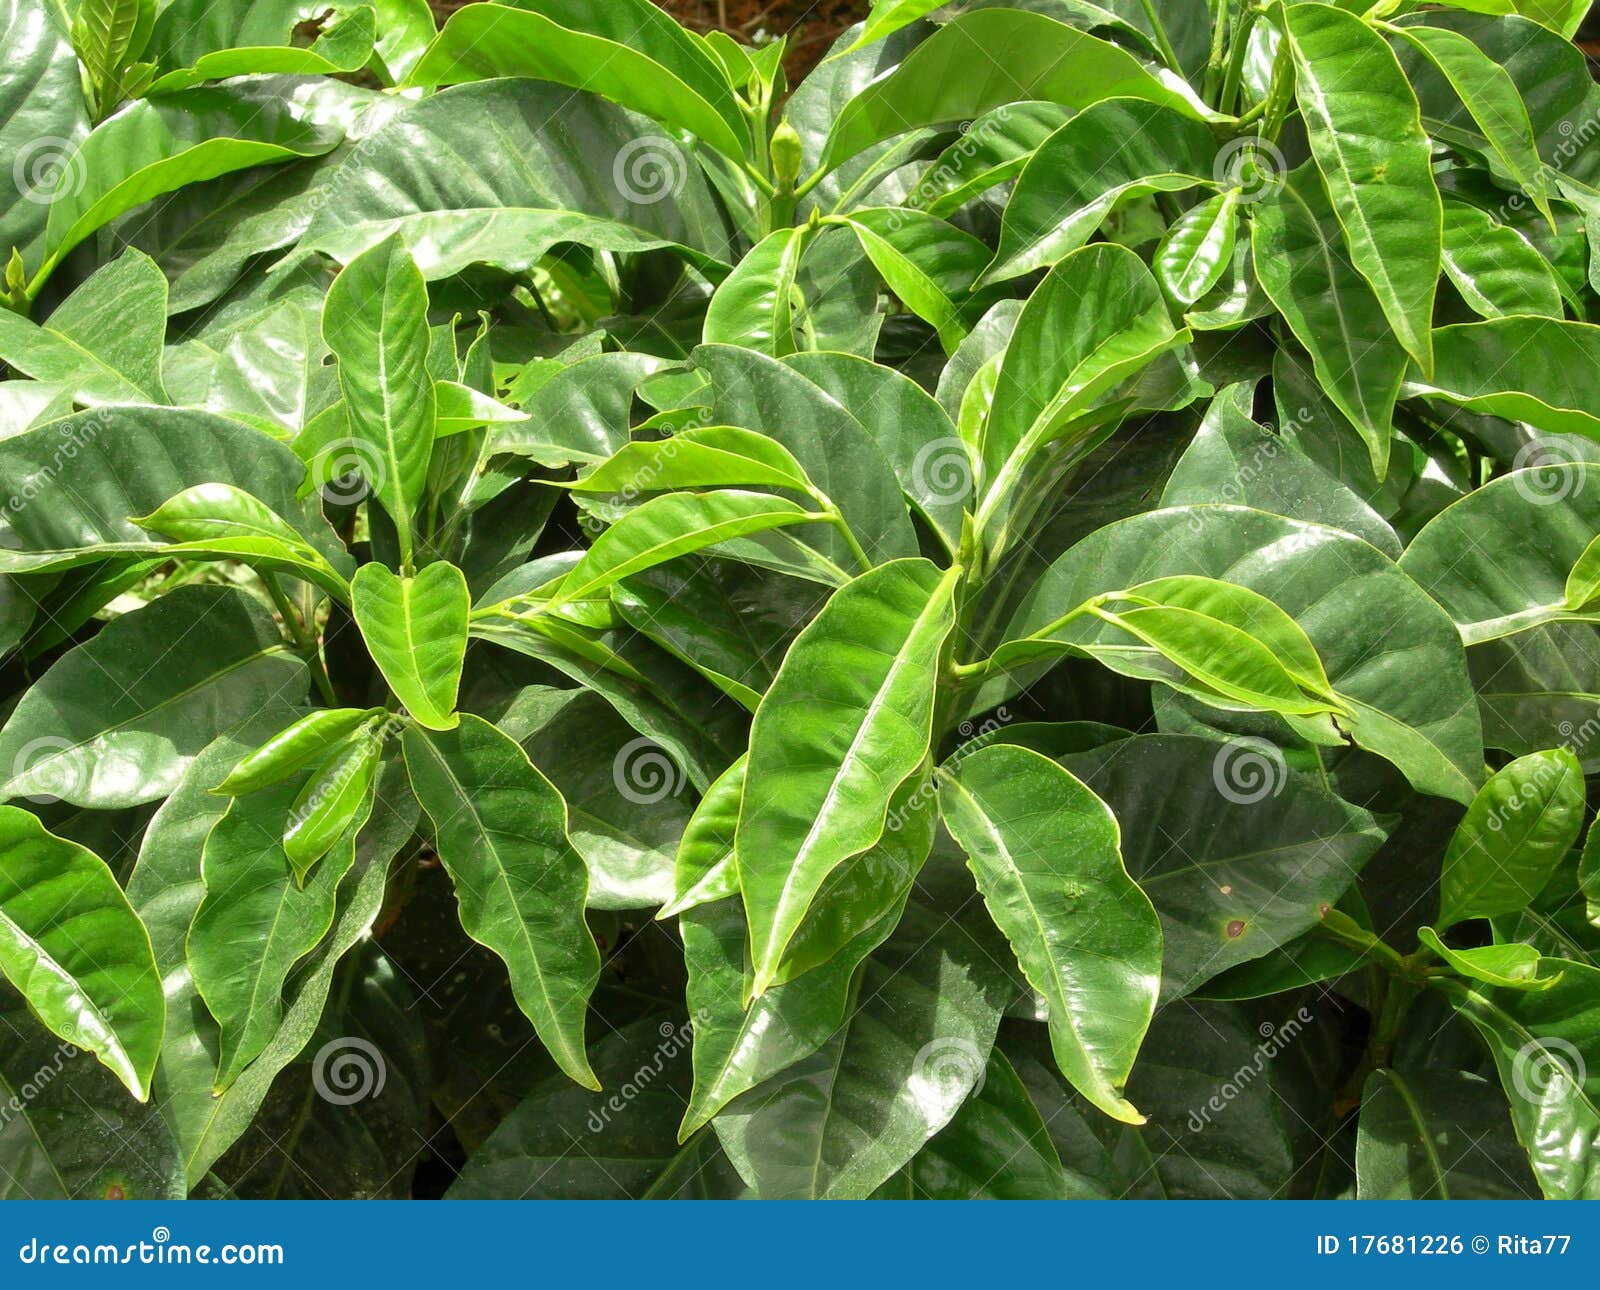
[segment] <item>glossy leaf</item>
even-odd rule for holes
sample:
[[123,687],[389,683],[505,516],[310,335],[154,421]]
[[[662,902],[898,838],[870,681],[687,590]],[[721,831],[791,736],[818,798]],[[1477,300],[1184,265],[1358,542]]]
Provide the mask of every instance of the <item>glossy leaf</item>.
[[[308,676],[263,608],[241,592],[218,586],[194,586],[173,592],[104,626],[93,638],[62,656],[25,694],[0,733],[0,762],[10,769],[2,791],[10,798],[56,799],[103,809],[155,800],[171,791],[194,756],[222,731],[255,708],[266,694],[304,695]],[[206,649],[193,647],[203,632]]]
[[467,714],[453,731],[428,733],[408,728],[403,737],[407,764],[418,799],[432,821],[435,846],[457,892],[463,929],[506,961],[517,1001],[563,1072],[584,1087],[599,1088],[583,1048],[585,1006],[601,970],[599,956],[583,917],[588,878],[583,863],[566,836],[566,807],[557,791],[511,739],[480,718]]
[[409,563],[416,538],[414,521],[425,483],[436,430],[436,395],[426,369],[428,345],[426,285],[399,238],[390,238],[352,261],[330,287],[323,313],[323,337],[339,361],[339,377],[359,470],[397,528],[402,558]]
[[1314,157],[1356,270],[1367,280],[1400,344],[1428,371],[1432,369],[1432,310],[1442,236],[1442,208],[1432,172],[1431,153],[1414,96],[1394,56],[1380,36],[1354,15],[1330,6],[1291,5],[1284,10],[1287,38],[1294,55],[1296,92]]
[[66,1042],[93,1053],[141,1102],[148,1098],[161,1037],[165,1004],[148,936],[104,861],[85,848],[49,833],[27,810],[0,806],[0,853],[4,860],[0,891],[0,970],[26,1000],[33,1013]]
[[1144,1119],[1121,1093],[1158,999],[1162,934],[1154,909],[1123,867],[1117,823],[1110,810],[1071,774],[1040,754],[999,744],[962,758],[943,779],[940,802],[946,824],[965,849],[992,917],[1006,935],[1028,979],[1049,1003],[1052,1044],[1058,1065],[1079,1090],[1108,1115],[1133,1124]]
[[470,594],[462,571],[445,561],[427,565],[414,576],[397,576],[380,564],[363,565],[352,585],[354,618],[375,662],[409,714],[429,729],[444,730],[456,726],[455,705],[466,648]]
[[1494,774],[1477,793],[1451,840],[1443,862],[1440,903],[1440,928],[1447,928],[1464,919],[1491,917],[1523,908],[1540,892],[1557,864],[1578,838],[1584,810],[1583,775],[1575,757],[1563,748],[1520,758]]
[[784,952],[826,876],[845,859],[870,847],[882,833],[891,795],[927,755],[936,669],[943,643],[953,624],[953,580],[924,561],[896,561],[871,571],[841,589],[796,640],[755,716],[736,846],[755,971],[753,994],[759,996],[776,978]]

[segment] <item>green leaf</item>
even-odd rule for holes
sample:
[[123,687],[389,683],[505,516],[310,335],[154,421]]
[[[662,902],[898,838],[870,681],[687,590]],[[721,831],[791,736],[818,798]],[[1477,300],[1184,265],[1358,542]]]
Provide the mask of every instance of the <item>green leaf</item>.
[[815,491],[803,470],[784,446],[761,434],[736,427],[709,427],[688,429],[664,440],[631,442],[569,486],[574,492],[615,494],[620,501],[630,501],[640,494],[698,488],[754,487]]
[[531,269],[556,244],[573,241],[615,252],[677,246],[704,266],[732,262],[725,222],[711,189],[684,151],[650,122],[589,94],[538,82],[502,80],[447,89],[409,106],[362,142],[333,173],[300,244],[347,261],[399,231],[429,280],[452,276],[474,263],[489,263],[515,273]]
[[941,778],[941,806],[948,828],[965,849],[990,913],[1010,943],[1028,980],[1048,1001],[1053,1051],[1060,1069],[1089,1100],[1111,1117],[1136,1125],[1144,1120],[1122,1092],[1155,1007],[1160,985],[1161,929],[1154,908],[1123,867],[1117,821],[1094,793],[1056,763],[1032,751],[1000,744],[987,747],[959,760]]
[[713,1123],[729,1159],[763,1199],[862,1198],[871,1194],[947,1124],[982,1076],[998,1022],[1002,980],[982,952],[942,915],[909,918],[906,935],[890,943],[864,970],[858,1007],[823,1047],[722,1111]]
[[253,495],[227,483],[208,483],[193,486],[169,499],[149,515],[131,518],[133,523],[174,542],[166,554],[205,555],[238,560],[261,569],[288,572],[320,587],[341,600],[349,600],[349,585],[328,560],[284,519]]
[[467,714],[453,731],[427,733],[407,728],[402,740],[414,790],[432,822],[435,848],[457,891],[462,925],[468,935],[500,956],[507,965],[517,1002],[562,1070],[583,1087],[599,1089],[583,1048],[585,1010],[600,971],[600,956],[583,917],[589,879],[583,862],[567,838],[565,802],[514,741],[483,719]]
[[1594,1072],[1600,1060],[1600,1032],[1596,1023],[1595,1000],[1600,989],[1600,970],[1559,959],[1544,959],[1539,975],[1562,977],[1553,987],[1540,991],[1498,991],[1447,980],[1438,984],[1457,1011],[1474,1025],[1490,1050],[1508,1101],[1517,1137],[1530,1159],[1539,1188],[1547,1198],[1593,1198],[1600,1194],[1600,1174],[1595,1171],[1593,1145],[1600,1130],[1600,1085]]
[[1495,151],[1507,171],[1554,226],[1544,174],[1527,108],[1511,75],[1469,39],[1456,31],[1420,25],[1408,25],[1393,29],[1420,52],[1442,73]]
[[1534,314],[1560,319],[1563,312],[1559,282],[1548,261],[1517,230],[1496,222],[1492,216],[1473,207],[1447,201],[1444,214],[1443,269],[1473,311],[1488,319],[1517,314]]
[[739,344],[780,358],[796,350],[796,323],[805,306],[797,284],[802,256],[809,242],[810,231],[803,228],[783,228],[770,233],[750,250],[716,289],[707,308],[702,336],[706,344]]
[[[686,1087],[691,1028],[660,1013],[634,1022],[610,1034],[595,1046],[595,1066],[607,1089],[627,1092],[593,1093],[557,1076],[541,1080],[473,1153],[447,1194],[450,1199],[491,1199],[516,1196],[522,1199],[639,1200],[678,1150],[673,1131]],[[638,1073],[650,1069],[648,1081]]]
[[[1482,777],[1482,732],[1459,635],[1445,613],[1422,589],[1376,549],[1345,533],[1241,508],[1212,505],[1149,512],[1105,526],[1061,556],[1028,594],[1003,636],[1014,640],[1051,627],[1063,611],[1104,592],[1182,573],[1231,582],[1268,598],[1297,621],[1317,652],[1341,709],[1340,727],[1358,745],[1392,761],[1418,790],[1469,802]],[[1117,630],[1085,616],[1049,632],[1051,638],[1079,645],[1115,643]],[[1350,631],[1351,621],[1383,621],[1387,629],[1376,641]]]
[[[285,827],[302,784],[289,779],[255,794],[233,799],[205,840],[201,865],[206,894],[195,911],[186,942],[186,957],[196,989],[221,1030],[214,1090],[220,1094],[261,1054],[283,1021],[283,990],[292,968],[318,945],[333,923],[338,885],[354,863],[354,837],[372,806],[371,793],[365,793],[358,818],[339,840],[337,853],[303,887],[285,849]],[[250,954],[240,954],[240,945],[251,945]]]
[[658,919],[673,917],[718,899],[738,894],[738,874],[735,859],[736,830],[744,789],[747,760],[743,755],[709,786],[684,827],[674,859],[674,898],[658,912]]
[[155,512],[170,499],[200,484],[227,484],[252,495],[285,520],[343,577],[354,564],[317,505],[295,498],[305,469],[287,447],[246,426],[205,412],[150,407],[112,406],[61,418],[0,442],[0,478],[7,480],[21,503],[6,516],[12,542],[0,554],[0,568],[7,572],[66,567],[103,560],[108,556],[159,557],[164,548],[129,517]]
[[1261,285],[1293,333],[1311,355],[1319,385],[1365,439],[1375,473],[1381,480],[1387,469],[1393,409],[1407,365],[1405,352],[1395,338],[1371,288],[1359,272],[1337,230],[1335,211],[1313,167],[1308,164],[1286,174],[1256,205],[1251,237],[1253,264]]
[[1407,378],[1407,393],[1439,398],[1472,410],[1523,421],[1546,432],[1575,434],[1600,440],[1600,419],[1578,374],[1600,359],[1600,327],[1548,318],[1514,316],[1438,328],[1434,336],[1435,365],[1431,379],[1414,372]]
[[743,161],[748,147],[748,126],[721,70],[690,34],[646,0],[618,0],[601,7],[566,0],[528,0],[516,7],[464,8],[453,14],[410,75],[408,85],[426,87],[503,77],[526,77],[594,92],[674,128],[686,130],[734,161]]
[[338,360],[339,378],[360,471],[394,523],[404,563],[410,565],[415,538],[414,521],[426,484],[436,427],[436,395],[426,368],[429,339],[427,322],[428,294],[423,278],[397,235],[384,241],[350,262],[330,287],[323,313],[323,336]]
[[228,808],[228,800],[209,791],[241,756],[293,720],[297,709],[268,701],[249,720],[208,746],[152,821],[129,884],[130,901],[150,929],[169,1002],[168,1023],[155,1085],[164,1113],[178,1140],[183,1167],[191,1186],[197,1186],[220,1157],[245,1133],[279,1075],[308,1045],[324,1012],[335,970],[349,950],[368,935],[383,903],[392,856],[412,837],[418,814],[398,756],[386,761],[374,798],[372,818],[359,836],[355,864],[339,888],[332,930],[291,980],[284,997],[282,1022],[260,1054],[219,1098],[214,1096],[219,1052],[219,1031],[195,989],[185,957],[185,941],[204,890],[197,860],[208,833]]
[[1363,1091],[1355,1150],[1357,1197],[1364,1200],[1503,1200],[1527,1198],[1534,1191],[1525,1156],[1515,1138],[1503,1095],[1491,1083],[1464,1071],[1379,1069],[1370,1075]]
[[198,585],[178,589],[105,625],[94,637],[63,655],[24,695],[0,734],[0,763],[10,770],[0,790],[8,797],[54,798],[103,810],[161,799],[174,788],[190,761],[219,733],[253,710],[265,694],[304,695],[309,680],[304,665],[290,653],[270,615],[252,598],[232,588]]
[[651,499],[627,513],[595,540],[553,595],[553,600],[562,604],[580,601],[631,575],[686,554],[748,534],[794,524],[813,523],[826,517],[788,500],[769,494],[724,489],[706,493],[672,493]]
[[997,1049],[990,1054],[981,1085],[962,1106],[952,1121],[921,1149],[911,1164],[912,1196],[917,1199],[1068,1199],[1069,1194],[1059,1158],[1040,1113],[1006,1057]]
[[[1167,479],[1160,498],[1162,506],[1204,505],[1220,498],[1291,518],[1336,527],[1358,536],[1395,560],[1401,556],[1401,545],[1393,529],[1358,493],[1300,450],[1286,435],[1272,435],[1250,419],[1253,390],[1244,383],[1223,389],[1212,401],[1197,432]],[[1360,461],[1368,461],[1363,449]]]
[[1175,221],[1157,252],[1154,264],[1157,279],[1173,299],[1184,305],[1192,305],[1215,286],[1233,261],[1236,241],[1240,190],[1231,189],[1196,204]]
[[1432,370],[1432,309],[1441,256],[1442,206],[1432,172],[1431,149],[1412,90],[1387,43],[1360,18],[1330,5],[1292,5],[1283,10],[1287,38],[1294,57],[1297,101],[1306,124],[1311,150],[1357,271],[1368,281],[1397,339],[1426,372]]
[[686,998],[695,1018],[694,1085],[678,1134],[681,1141],[717,1116],[738,1097],[817,1052],[843,1023],[857,997],[854,987],[860,963],[890,935],[906,907],[903,898],[820,965],[744,1004],[750,978],[745,919],[738,899],[712,901],[684,912],[679,923],[687,972]]
[[306,779],[289,807],[282,835],[283,850],[299,884],[303,887],[313,867],[334,848],[353,826],[358,830],[370,808],[370,791],[377,773],[382,744],[382,729],[374,722],[338,749]]
[[1263,956],[1318,924],[1324,907],[1338,901],[1385,838],[1370,814],[1343,801],[1318,780],[1289,768],[1278,750],[1264,740],[1245,738],[1223,743],[1187,735],[1141,735],[1059,758],[1063,766],[1108,804],[1122,828],[1122,852],[1129,875],[1146,893],[1160,916],[1163,940],[1162,990],[1165,1000],[1183,996],[1225,969]]
[[8,805],[0,808],[0,969],[25,998],[33,1014],[65,1041],[93,1053],[140,1101],[147,1100],[161,1040],[165,1003],[148,936],[105,862],[88,849],[49,833],[31,813]]
[[1534,946],[1519,942],[1458,949],[1446,945],[1433,928],[1425,926],[1418,929],[1418,937],[1421,944],[1436,953],[1449,967],[1462,976],[1492,986],[1510,989],[1544,989],[1556,983],[1559,977],[1537,978],[1541,955]]
[[986,307],[985,297],[970,295],[990,258],[988,248],[975,237],[930,214],[896,207],[853,211],[847,218],[849,225],[886,284],[904,306],[935,329],[946,352],[952,354]]
[[997,106],[1021,99],[1047,101],[1081,109],[1107,98],[1128,97],[1165,105],[1199,121],[1214,117],[1185,87],[1162,80],[1119,47],[1037,13],[998,8],[963,14],[917,46],[892,72],[851,98],[832,125],[821,159],[821,169],[828,172],[878,142],[913,129],[971,119]]
[[1588,602],[1582,570],[1593,537],[1600,529],[1600,465],[1535,454],[1529,467],[1495,479],[1439,512],[1412,541],[1401,561],[1401,567],[1450,613],[1466,643],[1475,645],[1565,620],[1581,619]]
[[1444,930],[1465,919],[1491,917],[1516,911],[1532,901],[1578,836],[1582,822],[1585,797],[1582,770],[1573,754],[1563,748],[1521,757],[1493,775],[1477,793],[1451,839],[1442,869],[1439,926]]
[[827,875],[840,863],[874,844],[883,832],[891,794],[921,763],[928,751],[936,673],[943,644],[952,627],[955,578],[920,560],[890,562],[842,587],[797,638],[755,715],[736,848],[754,966],[753,995],[757,997],[776,980],[784,953]]
[[839,58],[885,38],[894,32],[912,24],[941,7],[942,0],[875,0],[855,39],[848,46],[830,51],[828,59]]
[[[0,5],[0,43],[7,51],[6,75],[0,81],[0,154],[12,158],[12,168],[0,218],[0,249],[17,248],[27,269],[38,268],[51,195],[71,169],[76,149],[91,127],[78,60],[56,11],[33,0],[5,0]],[[0,185],[7,184],[7,176],[0,171]]]
[[162,380],[162,354],[167,310],[167,283],[157,265],[141,252],[131,249],[90,276],[39,326],[8,310],[0,310],[0,357],[17,371],[70,388],[74,403],[90,406],[111,403],[167,403]]
[[1161,102],[1116,96],[1090,105],[1039,145],[1018,177],[1005,210],[998,251],[983,281],[1003,281],[1055,263],[1087,242],[1120,204],[1153,194],[1216,186],[1217,176],[1215,135],[1192,113]]
[[[257,74],[330,75],[360,73],[373,57],[378,18],[371,6],[361,5],[336,15],[332,24],[324,28],[312,44],[304,48],[289,43],[294,17],[287,13],[281,40],[269,39],[258,45],[252,40],[281,34],[263,31],[261,25],[247,22],[247,29],[234,35],[228,46],[202,53],[188,66],[165,72],[156,79],[145,93],[155,95],[186,89],[205,82]],[[161,22],[170,27],[192,15],[193,5],[176,4],[163,11]]]
[[47,258],[29,289],[33,294],[66,253],[107,222],[164,193],[245,168],[327,153],[340,141],[338,129],[312,121],[270,81],[190,90],[132,104],[96,128],[84,141],[68,168],[77,179],[69,188],[59,188],[50,209],[45,242]]
[[318,709],[292,723],[243,757],[212,791],[223,796],[241,796],[275,784],[294,772],[324,757],[350,736],[369,718],[379,714],[379,709]]
[[353,614],[361,635],[386,681],[413,718],[430,729],[445,730],[456,727],[455,706],[466,648],[470,594],[462,570],[446,561],[427,565],[414,576],[398,576],[375,562],[361,567],[352,585]]
[[0,1050],[0,1095],[12,1109],[0,1150],[0,1198],[20,1200],[91,1200],[118,1197],[149,1200],[181,1200],[187,1192],[178,1147],[155,1102],[135,1103],[115,1077],[90,1053],[62,1043],[43,1026],[13,991],[0,989],[7,1042]]
[[983,499],[978,516],[991,560],[1004,548],[1008,517],[1015,505],[1018,482],[1031,459],[1113,387],[1188,336],[1174,328],[1151,271],[1131,252],[1108,243],[1083,248],[1058,263],[1024,306],[1000,369],[982,438]]

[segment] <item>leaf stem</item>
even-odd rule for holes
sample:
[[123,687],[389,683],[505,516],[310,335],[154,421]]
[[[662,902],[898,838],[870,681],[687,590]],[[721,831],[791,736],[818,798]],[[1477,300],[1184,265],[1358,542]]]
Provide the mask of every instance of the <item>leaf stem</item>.
[[1227,114],[1233,112],[1233,105],[1242,79],[1243,67],[1248,54],[1249,37],[1256,19],[1261,10],[1260,6],[1251,3],[1243,10],[1238,28],[1233,34],[1229,60],[1215,105],[1220,112]]
[[1157,46],[1169,69],[1178,74],[1182,74],[1181,64],[1171,44],[1165,29],[1157,13],[1153,0],[1140,0],[1146,16],[1151,25]]
[[307,624],[282,586],[276,574],[262,571],[259,574],[296,647],[305,659],[319,692],[330,708],[339,706],[331,681],[322,659],[316,633]]

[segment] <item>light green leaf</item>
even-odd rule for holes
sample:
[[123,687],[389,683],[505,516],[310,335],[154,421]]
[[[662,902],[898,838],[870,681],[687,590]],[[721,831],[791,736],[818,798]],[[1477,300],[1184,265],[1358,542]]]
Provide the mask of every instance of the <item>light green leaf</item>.
[[1541,958],[1538,948],[1520,941],[1462,949],[1447,946],[1432,927],[1424,926],[1418,929],[1418,938],[1421,944],[1434,952],[1453,970],[1463,976],[1491,986],[1509,989],[1543,989],[1555,984],[1559,977],[1538,978],[1537,974]]
[[1473,312],[1490,319],[1515,314],[1534,314],[1560,319],[1563,315],[1560,285],[1548,261],[1517,231],[1494,220],[1490,214],[1457,202],[1446,202],[1444,212],[1443,268]]
[[115,403],[166,403],[168,399],[162,380],[162,349],[166,327],[167,283],[159,268],[143,253],[132,248],[91,275],[40,325],[8,310],[0,310],[0,360],[37,380],[57,382],[71,391],[74,403],[92,405]]
[[24,995],[34,1015],[65,1041],[93,1053],[141,1102],[147,1099],[161,1039],[165,1005],[149,937],[106,864],[88,849],[49,833],[31,813],[8,805],[0,812],[0,971]]
[[742,162],[747,150],[748,128],[721,69],[690,34],[646,0],[611,0],[604,7],[564,0],[526,0],[517,6],[465,7],[455,12],[407,79],[409,85],[426,87],[503,77],[531,78],[593,92],[672,127],[687,130],[728,157]]
[[358,831],[371,808],[370,792],[376,776],[382,747],[383,728],[375,721],[339,748],[306,779],[289,807],[282,835],[283,850],[299,885],[304,887],[311,871],[353,827]]
[[796,350],[796,323],[805,306],[796,283],[802,257],[811,237],[809,228],[783,228],[768,234],[751,249],[716,289],[707,308],[702,336],[706,344],[739,344],[780,358]]
[[934,328],[947,354],[952,354],[989,303],[984,296],[971,293],[991,256],[987,247],[975,237],[931,214],[900,208],[879,208],[853,211],[848,217],[849,225],[886,284],[903,305]]
[[573,492],[613,494],[621,501],[631,501],[640,494],[698,488],[754,487],[767,488],[790,488],[809,493],[815,491],[798,462],[783,445],[766,436],[739,427],[708,427],[690,428],[664,440],[631,442],[569,486]]
[[821,169],[828,172],[878,142],[917,128],[971,119],[1002,104],[1022,99],[1048,101],[1079,109],[1112,97],[1131,97],[1169,106],[1197,120],[1215,117],[1181,81],[1159,77],[1115,45],[1037,13],[995,7],[961,15],[916,47],[894,70],[851,98],[832,125],[821,159]]
[[414,790],[432,822],[435,848],[456,889],[464,931],[505,960],[517,1002],[562,1070],[583,1087],[599,1088],[583,1048],[585,1009],[600,973],[600,955],[584,920],[588,878],[583,861],[566,836],[566,807],[558,791],[533,767],[516,743],[489,723],[469,713],[455,730],[441,733],[407,729],[402,740]]
[[1231,189],[1196,204],[1175,221],[1157,251],[1154,266],[1157,279],[1175,301],[1191,306],[1216,285],[1233,260],[1236,242],[1240,190]]
[[425,488],[436,428],[436,395],[426,368],[429,339],[427,320],[428,296],[424,279],[397,235],[350,261],[329,290],[323,314],[323,337],[337,358],[348,421],[362,474],[394,523],[403,560],[409,567],[415,540],[414,519]]
[[378,709],[318,709],[292,723],[244,756],[212,791],[220,795],[235,796],[251,793],[276,783],[309,764],[324,757],[356,731],[369,718],[380,713]]
[[1024,306],[1001,365],[982,439],[983,482],[978,520],[991,561],[1003,550],[1019,480],[1032,458],[1065,431],[1115,385],[1188,336],[1174,327],[1151,271],[1131,251],[1106,243],[1077,250],[1057,264]]
[[195,485],[167,500],[150,515],[130,518],[139,526],[175,542],[167,551],[174,555],[211,555],[239,560],[261,568],[287,571],[319,586],[343,601],[349,598],[349,584],[316,548],[262,501],[242,489],[222,482]]
[[789,525],[817,522],[825,517],[775,495],[724,489],[706,493],[671,493],[650,500],[628,512],[594,541],[551,598],[560,604],[581,601],[628,576],[677,557],[748,534]]
[[755,715],[736,848],[754,966],[753,996],[758,997],[776,980],[784,953],[827,875],[843,861],[871,847],[883,833],[891,795],[927,756],[937,669],[944,640],[953,626],[954,574],[943,575],[928,561],[910,560],[884,564],[841,588],[797,638]]
[[304,696],[308,683],[306,668],[289,651],[269,613],[254,598],[230,587],[198,585],[180,588],[105,625],[93,638],[66,653],[25,693],[0,734],[0,762],[10,771],[0,789],[7,797],[53,798],[102,809],[133,805],[162,798],[176,785],[190,761],[214,738],[261,703],[264,695]]
[[1492,917],[1521,909],[1536,897],[1578,836],[1582,822],[1585,796],[1582,770],[1573,754],[1563,748],[1520,757],[1493,775],[1477,793],[1451,839],[1442,867],[1439,926],[1442,931],[1465,919]]
[[1089,241],[1119,203],[1159,193],[1214,186],[1218,181],[1216,136],[1191,113],[1160,102],[1118,97],[1089,105],[1038,146],[1017,179],[1005,211],[998,250],[984,282],[1011,279],[1055,263]]
[[352,584],[352,607],[357,626],[383,676],[412,718],[431,729],[446,730],[456,726],[455,706],[466,648],[470,595],[464,575],[458,567],[443,561],[424,566],[415,576],[398,576],[379,563],[363,564]]
[[1282,10],[1295,65],[1296,93],[1312,151],[1356,269],[1368,281],[1399,342],[1427,372],[1432,370],[1432,311],[1441,253],[1442,205],[1432,171],[1431,151],[1414,93],[1384,39],[1357,16],[1332,6],[1297,4]]
[[1122,1093],[1156,1004],[1160,984],[1161,930],[1154,908],[1123,867],[1117,821],[1094,793],[1058,764],[1030,750],[997,743],[958,760],[941,777],[941,806],[946,824],[965,849],[989,911],[1008,940],[1029,981],[1048,1001],[1052,1048],[1062,1072],[1094,1104],[1113,1118],[1137,1125],[1145,1120]]

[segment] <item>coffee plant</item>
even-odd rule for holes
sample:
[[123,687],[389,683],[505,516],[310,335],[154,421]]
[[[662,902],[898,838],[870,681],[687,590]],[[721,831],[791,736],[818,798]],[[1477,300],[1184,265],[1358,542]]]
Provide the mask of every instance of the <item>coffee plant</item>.
[[645,0],[475,2],[440,26],[419,0],[0,0],[0,251],[7,256],[0,313],[0,694],[0,1194],[18,1197],[1600,1197],[1600,831],[1586,837],[1586,777],[1600,771],[1600,96],[1574,40],[1584,1],[881,0],[800,85],[785,83],[783,45],[691,33]]

